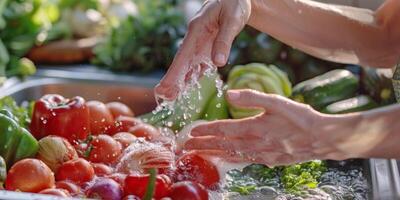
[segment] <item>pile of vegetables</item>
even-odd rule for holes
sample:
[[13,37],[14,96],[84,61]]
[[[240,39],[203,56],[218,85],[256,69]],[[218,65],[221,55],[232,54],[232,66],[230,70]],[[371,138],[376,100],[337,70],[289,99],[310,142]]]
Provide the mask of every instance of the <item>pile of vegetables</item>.
[[81,97],[75,97],[68,99],[60,95],[48,94],[24,107],[19,107],[11,97],[0,99],[0,133],[0,186],[6,190],[54,195],[62,197],[95,198],[115,200],[126,199],[141,199],[148,200],[169,197],[173,199],[182,199],[205,200],[209,198],[208,190],[215,189],[220,181],[220,176],[216,167],[212,162],[192,152],[176,154],[173,143],[175,136],[170,130],[158,128],[145,123],[134,117],[134,113],[124,104],[117,102],[104,103],[97,101],[86,101]]

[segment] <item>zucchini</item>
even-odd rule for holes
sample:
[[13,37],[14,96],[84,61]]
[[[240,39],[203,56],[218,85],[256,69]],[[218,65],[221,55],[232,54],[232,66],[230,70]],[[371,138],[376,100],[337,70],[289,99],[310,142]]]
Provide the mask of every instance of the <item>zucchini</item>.
[[328,114],[343,114],[347,113],[364,111],[372,109],[377,107],[378,105],[377,103],[368,96],[364,95],[360,95],[352,98],[333,103],[324,108],[321,112]]
[[363,91],[370,96],[377,102],[382,105],[392,104],[396,102],[395,97],[392,81],[393,74],[392,69],[377,69],[366,67],[361,70],[361,87]]
[[293,89],[292,99],[299,102],[304,103],[311,105],[314,109],[319,110],[332,103],[352,97],[358,92],[359,86],[358,78],[348,70],[341,69],[337,69],[328,72],[319,76],[313,78],[302,82],[296,85]]

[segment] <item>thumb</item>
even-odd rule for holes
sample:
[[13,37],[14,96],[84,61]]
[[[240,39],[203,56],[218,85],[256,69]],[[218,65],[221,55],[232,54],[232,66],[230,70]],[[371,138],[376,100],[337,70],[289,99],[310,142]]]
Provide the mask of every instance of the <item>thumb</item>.
[[212,51],[213,58],[213,62],[218,66],[224,66],[226,63],[228,59],[233,41],[240,31],[241,29],[240,25],[236,23],[231,20],[228,20],[223,22],[220,28],[216,38],[213,45],[213,53]]
[[244,90],[232,90],[228,91],[227,96],[230,103],[237,106],[241,107],[258,108],[262,108],[266,110],[267,111],[278,111],[281,107],[285,105],[287,101],[286,99],[278,95],[272,94],[267,94],[259,92],[255,90],[246,89]]

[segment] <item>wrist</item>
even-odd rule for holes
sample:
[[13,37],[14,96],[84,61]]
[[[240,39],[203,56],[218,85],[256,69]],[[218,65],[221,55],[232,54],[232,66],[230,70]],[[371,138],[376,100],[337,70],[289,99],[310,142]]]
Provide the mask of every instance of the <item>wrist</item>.
[[361,116],[356,114],[336,115],[331,115],[319,114],[312,127],[312,133],[316,139],[313,145],[313,149],[318,160],[319,159],[344,160],[351,158],[362,158],[366,152],[365,145],[361,144],[363,143],[360,139],[360,133],[358,128],[362,118]]

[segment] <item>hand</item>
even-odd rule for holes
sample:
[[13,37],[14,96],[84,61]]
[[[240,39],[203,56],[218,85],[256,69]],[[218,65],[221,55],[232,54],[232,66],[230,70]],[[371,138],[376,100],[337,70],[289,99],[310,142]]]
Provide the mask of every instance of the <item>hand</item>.
[[[177,53],[167,73],[155,89],[156,95],[164,99],[170,100],[175,99],[185,83],[185,79],[192,71],[191,67],[201,64],[200,62],[206,61],[207,62],[212,60],[216,66],[222,66],[226,64],[233,40],[249,20],[251,9],[251,4],[250,0],[209,0],[204,3],[202,8],[192,20],[189,24],[187,33],[180,48]],[[198,72],[198,77],[202,74]]]
[[191,136],[184,146],[184,149],[202,151],[227,151],[231,154],[225,154],[226,160],[240,160],[243,162],[250,162],[264,164],[271,166],[289,164],[316,159],[327,159],[342,160],[356,155],[346,151],[347,147],[353,143],[348,143],[354,131],[354,127],[358,119],[357,115],[342,115],[338,116],[324,115],[317,112],[307,105],[295,102],[281,96],[261,93],[251,90],[228,91],[228,100],[233,104],[243,107],[261,108],[266,109],[264,113],[258,116],[250,118],[238,120],[226,120],[200,124],[192,129]]

